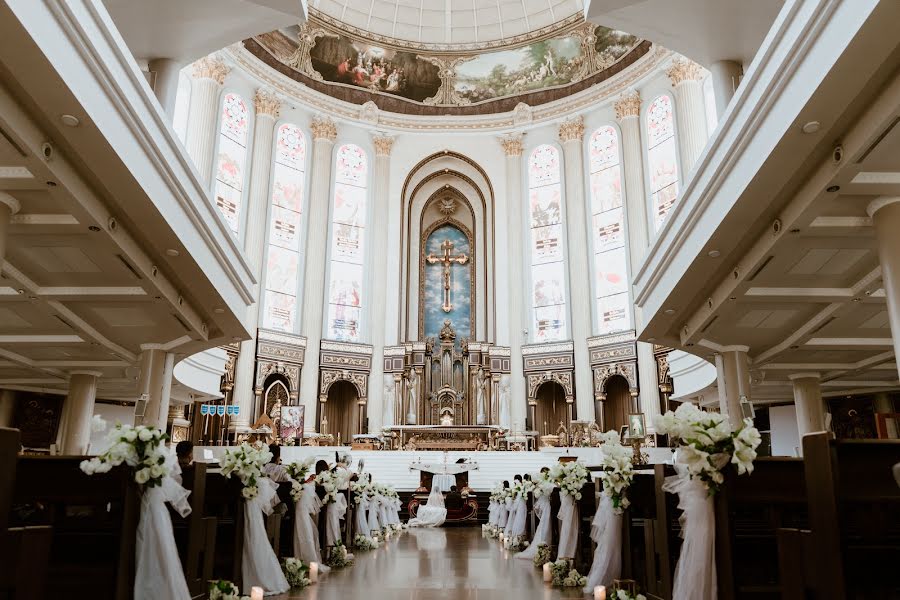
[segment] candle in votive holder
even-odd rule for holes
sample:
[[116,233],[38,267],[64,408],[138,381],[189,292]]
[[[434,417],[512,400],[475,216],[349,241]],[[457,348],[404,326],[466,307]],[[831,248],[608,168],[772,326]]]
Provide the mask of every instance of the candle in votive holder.
[[309,579],[311,583],[316,583],[318,579],[319,566],[317,562],[311,562],[309,565]]
[[251,587],[250,600],[263,600],[264,592],[263,588],[258,586]]
[[594,600],[606,600],[607,596],[605,586],[599,585],[601,586],[595,586],[593,590],[593,596]]
[[551,563],[548,562],[543,564],[543,581],[548,583],[552,581],[552,576]]

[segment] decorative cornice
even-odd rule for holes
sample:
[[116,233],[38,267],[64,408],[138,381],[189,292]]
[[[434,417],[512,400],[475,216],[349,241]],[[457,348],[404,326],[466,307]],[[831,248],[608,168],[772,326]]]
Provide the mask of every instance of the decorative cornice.
[[371,356],[373,353],[373,346],[366,344],[362,344],[347,342],[340,342],[323,340],[320,344],[321,350],[330,351],[341,352],[353,354],[357,354]]
[[614,104],[617,119],[622,119],[630,117],[638,117],[640,114],[642,100],[640,94],[637,90],[629,90],[620,95]]
[[328,117],[316,117],[312,119],[311,128],[314,140],[318,140],[322,139],[334,142],[337,136],[337,130],[334,121]]
[[522,346],[522,355],[534,355],[547,354],[561,352],[572,352],[574,349],[574,343],[571,341],[565,341],[565,342],[533,344]]
[[625,331],[601,335],[600,335],[587,338],[587,344],[588,348],[595,348],[607,345],[616,344],[626,342],[632,342],[636,340],[635,330],[629,330]]
[[673,60],[671,65],[666,71],[672,83],[675,87],[686,81],[699,81],[702,77],[702,68],[696,63],[687,59],[681,59],[677,58]]
[[211,79],[215,81],[220,85],[224,84],[224,80],[230,70],[223,60],[215,56],[211,55],[200,59],[193,64],[193,77],[199,79]]
[[571,141],[580,141],[582,140],[585,128],[583,118],[581,115],[565,121],[559,127],[559,138],[563,143]]
[[265,115],[277,118],[279,115],[281,104],[281,100],[273,91],[262,88],[256,90],[253,101],[257,116]]
[[260,328],[257,334],[257,340],[264,340],[297,346],[305,348],[307,344],[307,338],[303,336],[286,333],[278,331],[269,330]]
[[393,145],[395,140],[394,137],[378,134],[372,138],[376,156],[385,156],[389,157],[391,154]]
[[509,157],[520,157],[523,152],[523,134],[511,134],[501,138],[500,142],[503,148],[505,154]]

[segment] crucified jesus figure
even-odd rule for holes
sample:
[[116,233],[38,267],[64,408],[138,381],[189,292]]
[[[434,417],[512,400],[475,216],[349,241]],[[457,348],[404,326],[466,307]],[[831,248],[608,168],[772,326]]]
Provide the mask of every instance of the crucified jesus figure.
[[455,256],[452,255],[454,244],[449,240],[445,240],[441,245],[442,255],[438,256],[430,254],[425,257],[426,261],[430,264],[442,263],[443,272],[443,300],[442,309],[446,312],[450,312],[453,307],[451,300],[451,265],[455,263],[462,265],[466,264],[468,260],[468,256],[462,253]]

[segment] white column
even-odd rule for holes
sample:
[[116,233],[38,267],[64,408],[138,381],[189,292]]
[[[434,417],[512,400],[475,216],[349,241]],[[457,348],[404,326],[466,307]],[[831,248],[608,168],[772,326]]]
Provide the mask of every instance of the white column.
[[[650,435],[656,432],[653,424],[653,417],[661,412],[659,383],[658,378],[658,367],[653,350],[653,344],[637,341],[636,345],[638,369],[638,379],[640,410],[645,416],[647,431]],[[643,327],[643,316],[640,310],[635,306],[635,326],[638,330]]]
[[148,68],[150,72],[154,73],[154,81],[153,90],[160,104],[169,120],[173,119],[180,71],[183,65],[175,60],[164,58],[159,58],[148,61]]
[[634,273],[642,261],[649,243],[647,209],[647,200],[645,196],[643,169],[643,154],[640,124],[641,98],[637,91],[631,91],[621,95],[614,105],[621,133],[625,193],[624,202],[626,217],[626,228],[629,250],[630,273]]
[[337,133],[335,123],[329,119],[315,118],[311,125],[314,141],[309,209],[307,214],[308,232],[306,244],[305,272],[301,327],[301,334],[307,337],[307,346],[301,375],[300,400],[305,407],[307,428],[314,432],[318,427],[317,411],[320,345],[322,337],[327,249],[330,228],[328,221],[333,158],[332,152]]
[[708,138],[706,129],[705,106],[700,78],[702,72],[700,66],[690,60],[674,60],[667,72],[673,85],[675,94],[675,112],[677,128],[677,137],[679,145],[683,175],[686,180],[704,149]]
[[7,243],[9,225],[12,216],[19,212],[20,208],[20,204],[18,200],[8,193],[0,191],[0,267],[2,267],[5,257],[5,251]]
[[190,103],[188,126],[186,134],[186,150],[193,161],[202,181],[206,184],[211,183],[217,129],[220,92],[229,69],[221,59],[209,56],[194,63],[193,81]]
[[256,120],[253,139],[246,227],[244,242],[244,252],[255,278],[259,283],[256,287],[256,303],[249,305],[245,323],[252,338],[241,342],[235,365],[233,403],[239,407],[239,414],[231,419],[228,429],[234,432],[244,432],[256,417],[254,404],[255,394],[255,357],[260,301],[262,297],[262,264],[264,252],[270,200],[269,187],[274,141],[274,126],[280,110],[280,100],[269,91],[258,89],[254,97]]
[[736,90],[740,83],[742,75],[742,69],[741,64],[734,61],[724,60],[714,62],[708,66],[712,80],[717,116],[719,119],[724,114]]
[[138,393],[147,400],[143,416],[139,417],[137,424],[160,428],[164,431],[166,427],[170,400],[172,376],[174,364],[174,354],[167,352],[158,344],[142,344],[141,351],[140,372],[138,386]]
[[889,320],[893,342],[895,357],[900,357],[900,237],[897,233],[900,229],[900,196],[878,198],[869,204],[867,211],[873,222],[874,227]]
[[[522,347],[525,342],[525,332],[527,328],[527,314],[524,302],[529,295],[526,291],[523,239],[526,229],[523,212],[526,201],[522,186],[523,182],[522,163],[523,146],[521,133],[503,138],[501,142],[506,156],[507,224],[507,254],[508,258],[507,283],[509,294],[508,316],[509,326],[510,366],[509,404],[511,415],[505,419],[498,414],[501,423],[519,423],[523,430],[527,414],[527,402]],[[493,401],[499,403],[499,398],[496,394]]]
[[386,336],[386,298],[387,262],[378,250],[386,248],[388,243],[390,174],[390,157],[395,138],[383,135],[374,135],[373,140],[375,151],[375,160],[373,176],[373,216],[372,248],[378,249],[373,254],[372,266],[371,307],[372,336],[371,341],[373,348],[372,363],[368,389],[368,433],[379,433],[383,427],[384,403],[384,386],[389,385],[384,376],[384,348]]
[[0,389],[0,427],[12,427],[15,415],[16,401],[16,394],[14,390]]
[[90,371],[75,371],[70,374],[68,394],[65,403],[64,431],[61,447],[61,453],[65,455],[82,455],[87,452],[90,439],[91,423],[96,395],[97,380],[101,373]]
[[806,433],[825,431],[824,405],[821,393],[819,373],[801,373],[788,376],[793,385],[795,406],[799,435],[801,439]]
[[576,405],[578,419],[590,419],[594,417],[593,380],[587,343],[587,338],[592,335],[591,310],[591,286],[584,283],[589,280],[591,272],[587,234],[590,220],[586,208],[584,194],[583,140],[584,128],[583,119],[579,117],[563,123],[559,128],[559,136],[563,146],[565,167],[566,213],[566,224],[568,255],[569,293],[569,304],[571,312],[569,327],[574,344]]
[[718,389],[721,413],[727,415],[733,426],[739,427],[743,420],[740,402],[742,394],[750,401],[749,384],[750,386],[748,347],[744,346],[730,346],[723,349],[715,358],[717,374]]

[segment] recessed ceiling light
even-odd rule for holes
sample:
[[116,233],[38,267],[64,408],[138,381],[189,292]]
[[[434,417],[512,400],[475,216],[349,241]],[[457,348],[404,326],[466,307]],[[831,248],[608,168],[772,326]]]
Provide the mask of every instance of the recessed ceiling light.
[[69,127],[77,127],[80,123],[79,119],[73,115],[68,114],[64,114],[60,116],[61,123]]
[[810,134],[815,133],[819,131],[821,127],[821,123],[818,121],[811,121],[804,124],[801,129],[802,129],[803,133]]
[[92,225],[88,227],[89,230],[93,232],[97,232],[101,231],[101,228],[100,227],[95,225]]
[[861,298],[855,297],[857,298],[852,298],[852,302],[861,302]]
[[226,311],[225,310],[224,308],[215,308],[214,311],[214,313],[218,314],[222,314]]
[[729,300],[732,301],[736,300],[736,296],[733,296],[729,297]]
[[840,186],[836,185],[832,185],[827,188],[826,189],[827,192],[832,193],[836,192],[840,190]]
[[673,315],[675,314],[675,310],[670,308],[671,309],[668,309],[664,310],[664,314],[667,315]]
[[647,338],[647,341],[650,342],[655,342],[656,340],[656,338],[655,337],[654,337]]
[[171,248],[166,250],[167,255],[172,257],[176,257],[180,255],[180,252],[175,249]]
[[708,256],[712,258],[717,258],[721,256],[721,255],[720,251],[716,250],[712,250],[708,252]]

